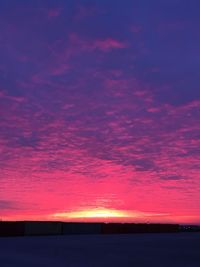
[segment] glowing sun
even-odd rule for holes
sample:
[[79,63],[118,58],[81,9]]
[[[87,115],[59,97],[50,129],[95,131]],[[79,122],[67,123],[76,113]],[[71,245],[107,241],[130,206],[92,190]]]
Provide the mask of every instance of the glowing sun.
[[128,217],[128,215],[126,212],[118,210],[102,208],[95,208],[97,209],[84,210],[67,212],[57,213],[53,215],[54,217],[66,219],[76,219],[93,218],[117,218]]

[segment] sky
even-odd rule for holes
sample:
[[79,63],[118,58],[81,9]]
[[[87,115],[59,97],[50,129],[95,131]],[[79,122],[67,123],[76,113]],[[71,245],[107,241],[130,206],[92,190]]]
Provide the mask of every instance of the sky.
[[200,2],[196,0],[187,1],[181,0],[127,0],[123,1],[111,0],[78,0],[38,1],[10,1],[0,2],[0,220],[40,220],[93,221],[154,222],[187,223],[200,223],[200,82],[199,78],[200,64],[200,19],[199,14]]

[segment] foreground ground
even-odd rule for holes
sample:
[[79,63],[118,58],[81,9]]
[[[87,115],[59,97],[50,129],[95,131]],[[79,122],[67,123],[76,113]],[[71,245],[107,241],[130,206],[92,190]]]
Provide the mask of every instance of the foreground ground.
[[30,237],[0,238],[0,267],[33,267],[46,267],[73,267],[105,267],[109,266],[142,267],[150,266],[157,267],[200,267],[200,233],[178,233],[174,234],[143,234],[121,235],[82,235],[39,237]]

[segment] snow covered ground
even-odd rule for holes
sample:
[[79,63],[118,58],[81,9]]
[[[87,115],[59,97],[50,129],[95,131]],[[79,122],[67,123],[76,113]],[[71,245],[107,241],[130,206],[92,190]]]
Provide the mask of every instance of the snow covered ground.
[[81,235],[34,237],[15,237],[0,238],[0,266],[3,267],[61,267],[103,267],[112,266],[116,267],[120,266],[141,267],[191,267],[200,267],[200,233],[177,233],[173,234],[143,234],[121,235]]

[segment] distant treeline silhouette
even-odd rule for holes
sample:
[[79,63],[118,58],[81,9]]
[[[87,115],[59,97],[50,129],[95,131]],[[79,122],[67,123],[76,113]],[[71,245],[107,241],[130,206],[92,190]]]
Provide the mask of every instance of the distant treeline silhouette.
[[99,223],[63,222],[38,221],[18,221],[16,222],[0,221],[0,236],[19,236],[42,235],[57,235],[80,234],[121,234],[144,233],[169,233],[178,232],[182,230],[179,224],[152,224],[120,223]]

